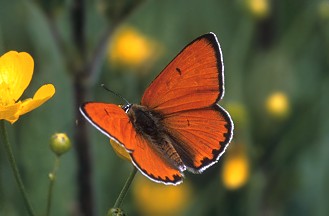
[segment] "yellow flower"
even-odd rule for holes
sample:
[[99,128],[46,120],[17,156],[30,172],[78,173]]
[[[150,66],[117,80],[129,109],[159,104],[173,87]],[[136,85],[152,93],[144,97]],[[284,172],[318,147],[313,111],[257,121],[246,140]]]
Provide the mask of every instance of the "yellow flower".
[[32,78],[34,66],[34,62],[32,57],[28,53],[24,52],[9,51],[0,57],[0,89],[1,93],[0,98],[0,118],[8,121],[13,124],[14,122],[18,120],[19,116],[31,111],[41,105],[53,96],[55,92],[55,87],[51,84],[47,84],[40,87],[34,95],[33,98],[29,98],[22,101],[19,99],[25,90],[28,86]]
[[323,20],[327,20],[329,17],[329,2],[327,1],[323,1],[319,3],[318,7],[318,11],[320,18],[325,19]]
[[172,186],[155,183],[147,179],[146,177],[140,175],[136,177],[133,189],[133,196],[137,206],[141,214],[147,216],[151,216],[181,215],[182,211],[186,208],[189,203],[190,198],[191,194],[191,187],[188,182],[184,182],[184,183],[176,186]]
[[239,188],[243,186],[247,181],[249,177],[249,161],[247,155],[245,151],[245,147],[241,145],[243,144],[232,143],[228,149],[227,155],[226,156],[224,160],[222,171],[222,180],[224,184],[227,189],[234,190]]
[[125,160],[131,161],[131,159],[129,154],[125,149],[125,148],[120,145],[120,144],[115,141],[111,139],[110,138],[110,143],[116,154],[121,158]]
[[286,118],[290,111],[290,106],[289,101],[285,93],[281,92],[274,92],[267,98],[266,103],[266,108],[269,114],[270,114],[275,117],[282,118]]
[[251,14],[255,17],[261,19],[267,17],[269,14],[269,0],[245,0],[246,2],[247,7]]
[[156,44],[151,40],[135,29],[131,27],[121,27],[118,31],[113,37],[109,44],[108,53],[109,59],[111,63],[133,67],[133,68],[147,64],[146,61],[153,61],[158,51],[156,48]]

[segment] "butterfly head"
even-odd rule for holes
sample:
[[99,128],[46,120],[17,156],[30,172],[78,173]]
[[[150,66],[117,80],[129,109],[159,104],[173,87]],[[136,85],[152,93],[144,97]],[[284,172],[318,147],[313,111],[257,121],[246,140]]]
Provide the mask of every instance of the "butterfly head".
[[121,109],[122,108],[127,114],[130,108],[131,108],[133,104],[128,103],[125,105],[120,105]]

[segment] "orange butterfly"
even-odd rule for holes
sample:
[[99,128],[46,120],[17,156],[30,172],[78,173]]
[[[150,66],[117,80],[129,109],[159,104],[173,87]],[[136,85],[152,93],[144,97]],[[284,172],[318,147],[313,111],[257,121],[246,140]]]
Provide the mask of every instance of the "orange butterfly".
[[87,102],[80,107],[80,111],[86,119],[100,131],[123,146],[130,155],[133,163],[143,174],[153,181],[175,185],[181,183],[183,179],[183,172],[187,170],[193,173],[200,173],[218,161],[219,157],[223,154],[233,135],[233,123],[228,113],[216,103],[224,96],[224,68],[221,50],[216,35],[212,33],[208,33],[194,40],[181,51],[157,77],[145,91],[140,104],[128,104],[121,107],[117,105],[99,102]]

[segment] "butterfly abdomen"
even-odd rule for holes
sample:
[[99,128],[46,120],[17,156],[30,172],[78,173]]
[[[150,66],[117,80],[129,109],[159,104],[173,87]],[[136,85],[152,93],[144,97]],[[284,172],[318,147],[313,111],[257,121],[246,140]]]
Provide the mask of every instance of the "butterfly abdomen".
[[172,139],[164,131],[163,126],[161,122],[162,117],[160,113],[153,112],[147,109],[146,107],[138,105],[132,105],[128,112],[128,115],[137,133],[138,133],[147,140],[150,144],[152,148],[159,152],[159,155],[163,156],[171,164],[175,167],[181,170],[186,169],[179,155],[174,147],[172,143]]

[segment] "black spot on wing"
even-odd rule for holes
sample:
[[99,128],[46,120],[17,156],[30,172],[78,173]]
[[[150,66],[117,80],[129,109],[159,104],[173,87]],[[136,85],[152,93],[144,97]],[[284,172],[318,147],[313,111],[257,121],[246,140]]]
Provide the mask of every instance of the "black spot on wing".
[[182,73],[181,69],[177,67],[176,70],[179,74],[180,76]]
[[108,111],[106,110],[108,109],[104,109],[105,113],[109,116],[110,115]]

